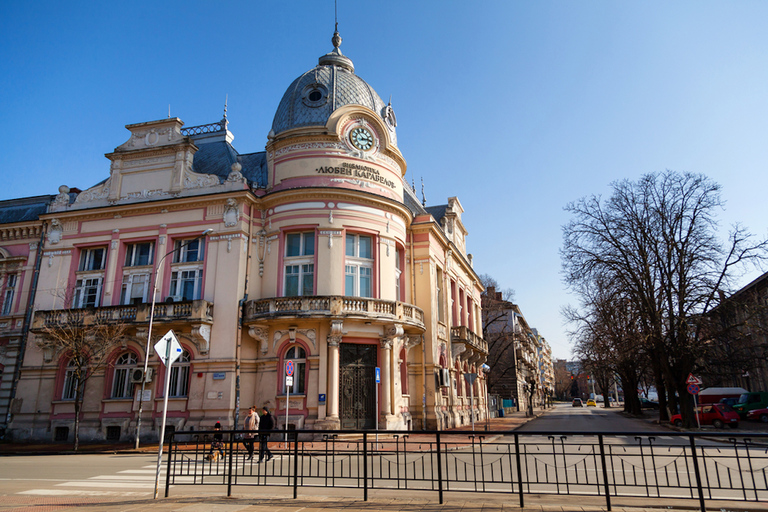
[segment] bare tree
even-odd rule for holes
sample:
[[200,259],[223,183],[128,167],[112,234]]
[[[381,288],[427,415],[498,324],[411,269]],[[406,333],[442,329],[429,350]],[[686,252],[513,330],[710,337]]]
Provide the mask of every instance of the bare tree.
[[719,186],[704,176],[668,172],[645,175],[635,183],[627,180],[613,183],[611,197],[605,200],[598,196],[587,197],[570,204],[565,209],[574,217],[564,228],[564,245],[561,253],[566,283],[578,292],[580,285],[601,276],[609,278],[627,294],[638,312],[639,329],[644,335],[645,349],[653,366],[660,404],[660,419],[668,419],[667,399],[671,410],[679,404],[686,426],[694,425],[693,405],[685,384],[688,374],[696,370],[702,344],[699,319],[718,304],[718,290],[729,288],[739,265],[765,257],[766,241],[752,242],[752,237],[740,226],[735,226],[724,244],[718,234],[717,213],[723,206]]
[[481,281],[486,289],[481,298],[481,303],[483,314],[483,337],[488,344],[489,355],[488,360],[492,369],[488,375],[488,389],[500,394],[505,398],[510,398],[518,399],[516,392],[517,382],[516,370],[514,322],[510,315],[514,314],[512,301],[514,297],[514,291],[510,289],[498,290],[498,282],[489,275],[485,274],[480,276]]
[[121,321],[112,320],[104,311],[88,309],[66,309],[57,311],[49,317],[40,332],[41,336],[36,343],[40,350],[51,350],[68,359],[66,386],[70,386],[73,393],[75,416],[74,439],[74,451],[79,449],[79,431],[82,406],[87,381],[98,370],[106,366],[108,353],[123,341],[127,325]]

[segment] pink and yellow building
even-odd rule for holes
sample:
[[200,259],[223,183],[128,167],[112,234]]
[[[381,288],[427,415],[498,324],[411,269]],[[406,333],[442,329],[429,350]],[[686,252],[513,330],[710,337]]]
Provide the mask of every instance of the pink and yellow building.
[[[135,435],[141,384],[145,380],[141,438],[156,439],[162,410],[164,368],[150,347],[149,372],[143,375],[154,283],[157,289],[150,346],[171,328],[183,346],[183,355],[171,371],[168,424],[177,430],[208,429],[217,421],[229,428],[240,425],[249,405],[267,405],[274,411],[280,428],[315,429],[442,429],[484,419],[487,415],[485,380],[481,367],[489,351],[482,337],[481,285],[467,250],[462,204],[454,196],[441,206],[425,207],[406,182],[406,161],[397,146],[395,111],[354,71],[353,62],[339,51],[340,39],[335,33],[333,50],[290,85],[279,103],[264,152],[242,154],[235,150],[226,115],[220,123],[186,128],[178,117],[128,125],[129,139],[109,154],[109,175],[100,183],[82,191],[62,186],[17,244],[0,247],[2,270],[14,268],[21,291],[12,305],[4,338],[20,340],[36,261],[38,274],[23,361],[17,372],[3,369],[2,391],[8,379],[19,382],[6,401],[13,438],[68,440],[74,428],[73,382],[66,352],[39,348],[47,326],[62,321],[61,309],[74,308],[126,326],[128,335],[109,355],[107,363],[88,380],[81,418],[81,438],[125,440]],[[293,386],[286,386],[285,367],[292,360]],[[35,245],[42,232],[46,233],[41,249]]]

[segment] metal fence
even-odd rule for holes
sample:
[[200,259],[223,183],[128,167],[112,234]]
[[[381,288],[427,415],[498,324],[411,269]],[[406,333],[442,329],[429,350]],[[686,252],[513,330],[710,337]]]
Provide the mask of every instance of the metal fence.
[[227,485],[227,495],[231,495],[233,486],[291,486],[296,499],[299,487],[340,487],[361,489],[365,501],[371,489],[437,492],[441,504],[446,492],[489,492],[516,495],[522,508],[527,494],[603,496],[610,511],[612,497],[641,497],[653,500],[683,499],[697,500],[703,512],[707,500],[768,502],[768,434],[703,433],[593,433],[511,432],[493,431],[470,433],[427,431],[287,431],[272,431],[269,447],[276,458],[258,463],[259,439],[254,440],[254,459],[246,460],[247,453],[241,439],[243,431],[224,431],[224,456],[211,447],[213,431],[173,432],[168,448],[165,496],[169,495],[170,487],[184,485]]

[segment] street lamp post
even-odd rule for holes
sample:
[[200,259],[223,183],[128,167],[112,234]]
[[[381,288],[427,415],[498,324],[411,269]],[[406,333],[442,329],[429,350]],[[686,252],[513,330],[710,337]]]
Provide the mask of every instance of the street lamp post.
[[141,420],[143,408],[143,397],[145,389],[146,377],[148,366],[149,355],[156,300],[158,272],[165,258],[194,242],[210,234],[214,230],[209,228],[193,239],[189,240],[168,252],[159,260],[154,273],[152,284],[152,298],[148,331],[145,353],[144,368],[141,385],[141,389],[138,402],[139,402],[135,440],[135,449],[139,449],[140,439]]

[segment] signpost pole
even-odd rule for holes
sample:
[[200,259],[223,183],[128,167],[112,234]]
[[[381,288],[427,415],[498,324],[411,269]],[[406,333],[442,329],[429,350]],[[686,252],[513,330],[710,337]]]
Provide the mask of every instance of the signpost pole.
[[160,432],[154,493],[154,499],[158,499],[159,481],[166,424],[168,399],[171,375],[171,367],[173,362],[181,355],[182,349],[172,330],[171,330],[155,345],[155,349],[158,354],[165,353],[164,361],[161,355],[161,361],[166,367],[162,421],[162,426]]
[[378,450],[378,441],[379,419],[379,394],[380,372],[380,368],[376,366],[375,371],[375,383],[376,381],[375,390],[376,402],[375,406],[376,428],[375,442],[376,444],[376,450]]
[[288,444],[288,439],[287,432],[288,428],[289,402],[290,391],[293,384],[293,378],[294,368],[293,361],[289,360],[290,361],[286,361],[285,369],[286,375],[286,401],[285,424],[284,426],[285,430],[284,442],[287,450]]

